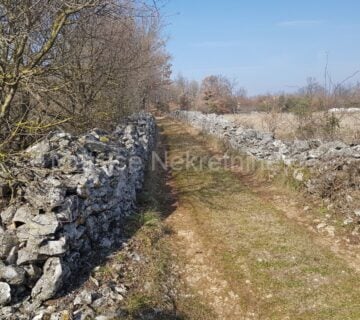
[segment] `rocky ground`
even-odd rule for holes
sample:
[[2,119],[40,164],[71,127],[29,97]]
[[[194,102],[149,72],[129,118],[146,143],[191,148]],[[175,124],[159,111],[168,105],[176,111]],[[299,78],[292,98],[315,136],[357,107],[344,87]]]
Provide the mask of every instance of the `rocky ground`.
[[[205,164],[201,169],[181,167],[164,170],[158,165],[155,171],[148,170],[143,191],[137,198],[137,213],[126,220],[121,238],[110,246],[94,252],[87,269],[68,287],[56,297],[46,301],[32,313],[15,313],[11,306],[2,309],[4,319],[204,319],[325,319],[359,319],[360,292],[357,283],[360,261],[359,238],[354,229],[344,222],[344,217],[333,212],[324,202],[278,183],[273,176],[270,180],[268,171],[265,175],[236,166],[223,166],[215,170]],[[157,148],[158,154],[165,158],[165,150],[169,160],[185,158],[187,151],[202,158],[224,158],[223,145],[187,125],[165,118],[158,118],[160,138]]]

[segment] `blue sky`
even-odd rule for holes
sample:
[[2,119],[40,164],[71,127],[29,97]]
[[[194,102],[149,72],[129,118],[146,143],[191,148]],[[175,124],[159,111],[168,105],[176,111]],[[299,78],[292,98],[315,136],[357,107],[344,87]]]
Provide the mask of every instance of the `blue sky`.
[[[169,36],[168,49],[173,58],[174,75],[181,73],[188,78],[199,80],[209,74],[222,74],[236,79],[239,86],[245,87],[250,95],[270,92],[291,91],[305,84],[307,77],[315,77],[322,82],[327,52],[329,59],[329,71],[334,82],[340,82],[355,71],[360,70],[360,0],[294,0],[255,0],[249,1],[219,0],[170,0],[164,11],[167,16],[166,34]],[[360,75],[352,80],[360,80]]]

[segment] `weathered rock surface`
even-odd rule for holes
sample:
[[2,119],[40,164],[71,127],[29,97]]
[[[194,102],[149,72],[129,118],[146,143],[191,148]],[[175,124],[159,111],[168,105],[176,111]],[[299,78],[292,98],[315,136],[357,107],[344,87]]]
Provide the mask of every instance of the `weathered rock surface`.
[[[154,118],[148,114],[140,113],[128,118],[111,133],[96,129],[87,134],[78,137],[62,132],[53,133],[43,140],[27,149],[25,154],[11,160],[10,169],[13,183],[11,187],[13,194],[5,187],[1,195],[3,203],[7,203],[0,215],[0,305],[15,304],[25,299],[29,303],[40,303],[53,297],[68,279],[75,276],[89,255],[96,249],[106,250],[122,239],[122,226],[125,217],[134,212],[136,196],[143,183],[144,170],[153,147],[156,131]],[[7,307],[0,311],[0,319],[10,312]],[[0,179],[0,185],[8,186],[8,182]],[[90,297],[83,297],[83,301],[88,301]]]
[[[268,165],[269,177],[273,177],[286,167],[286,174],[291,174],[296,181],[304,186],[308,193],[330,202],[333,210],[344,215],[354,216],[353,222],[360,223],[360,215],[356,214],[360,201],[360,145],[349,145],[339,141],[324,142],[319,140],[295,141],[287,142],[276,139],[272,134],[245,128],[219,115],[211,114],[204,114],[200,112],[176,111],[171,114],[174,118],[190,124],[208,134],[213,135],[222,140],[235,149],[258,160],[262,160],[261,164]],[[277,167],[272,164],[280,162],[286,165]]]
[[17,243],[17,241],[16,237],[12,232],[8,231],[3,232],[1,233],[0,231],[0,259],[6,259],[9,254],[11,250]]
[[9,265],[11,266],[0,265],[0,280],[5,281],[9,284],[12,285],[20,285],[25,283],[25,270],[22,268],[15,266]]
[[0,282],[0,306],[3,306],[9,303],[10,303],[11,299],[11,291],[10,287],[7,283],[3,282]]
[[35,286],[33,287],[31,295],[33,299],[39,300],[40,302],[50,298],[54,296],[61,286],[62,282],[66,275],[66,267],[62,266],[62,262],[61,262],[60,258],[49,258],[46,262],[43,268],[43,274],[37,282]]
[[261,160],[272,161],[282,161],[287,164],[296,163],[302,166],[313,166],[317,163],[341,158],[351,160],[360,159],[360,145],[348,145],[340,141],[324,142],[319,140],[301,141],[297,140],[290,142],[285,142],[274,138],[273,134],[244,128],[237,124],[219,115],[211,114],[204,114],[200,112],[186,111],[176,111],[171,114],[175,118],[188,123],[196,127],[209,134],[214,135],[230,144],[233,148]]

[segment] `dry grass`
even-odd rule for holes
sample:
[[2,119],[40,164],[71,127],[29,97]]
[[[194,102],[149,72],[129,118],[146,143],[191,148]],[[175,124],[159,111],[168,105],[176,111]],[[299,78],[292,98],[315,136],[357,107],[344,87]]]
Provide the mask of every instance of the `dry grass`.
[[[324,244],[320,244],[313,233],[291,219],[269,201],[260,197],[231,172],[223,169],[217,171],[209,170],[205,166],[204,170],[183,170],[175,172],[174,181],[178,195],[179,209],[184,209],[177,223],[172,223],[174,232],[186,230],[186,235],[197,235],[191,238],[192,246],[196,248],[196,255],[181,254],[185,247],[180,244],[176,251],[185,262],[189,282],[196,287],[200,282],[201,286],[200,291],[205,303],[211,305],[219,315],[220,319],[360,319],[359,290],[355,284],[358,276],[345,261],[335,254]],[[170,148],[170,157],[178,156],[186,150],[201,156],[209,153],[208,145],[200,136],[188,133],[184,127],[169,121],[162,121]],[[224,280],[224,287],[219,289],[214,275]],[[234,306],[238,306],[243,314],[240,318],[234,311]],[[199,254],[204,265],[199,266]],[[207,294],[213,289],[214,295]],[[191,251],[190,243],[186,248]],[[204,284],[208,278],[208,287]]]
[[[232,115],[234,114],[224,116],[230,120],[233,120],[237,123],[247,128],[251,128],[262,131],[272,131],[270,127],[273,126],[273,122],[276,122],[275,134],[277,138],[285,140],[292,140],[299,137],[295,129],[299,127],[299,122],[296,116],[291,113],[278,113],[272,116],[264,112],[253,112],[251,113],[242,114]],[[359,143],[360,139],[360,112],[356,113],[340,113],[335,115],[340,119],[340,126],[336,138],[349,143]],[[320,119],[324,117],[324,113],[313,113],[314,119]]]
[[[176,208],[176,196],[168,182],[168,173],[157,165],[155,169],[148,168],[143,189],[138,198],[140,213],[133,218],[133,224],[136,231],[129,244],[130,250],[137,253],[142,261],[136,263],[130,262],[124,277],[124,281],[131,284],[128,294],[120,306],[124,315],[118,319],[130,320],[141,319],[178,320],[193,319],[200,320],[215,319],[211,309],[201,301],[197,294],[181,280],[179,274],[183,267],[183,263],[177,256],[177,251],[174,251],[172,245],[173,231],[167,220],[173,213]],[[158,154],[164,156],[166,143],[160,136],[156,150]],[[123,257],[121,252],[116,258],[122,261]]]
[[[124,313],[123,319],[162,319],[171,320],[246,319],[251,320],[264,319],[325,319],[360,319],[358,276],[347,259],[332,250],[322,236],[309,230],[304,223],[300,223],[291,214],[303,217],[304,213],[288,207],[296,195],[289,193],[278,199],[285,208],[280,208],[274,204],[275,197],[258,177],[253,176],[257,184],[251,186],[245,177],[223,168],[214,171],[205,165],[203,170],[187,169],[174,170],[171,176],[163,170],[149,170],[143,192],[139,200],[141,213],[134,221],[136,232],[131,241],[129,252],[136,252],[142,259],[124,273],[124,283],[130,283],[128,295],[119,307]],[[197,156],[205,157],[221,151],[221,146],[196,130],[163,118],[159,122],[167,139],[160,144],[168,147],[169,159],[181,157],[186,150]],[[120,254],[114,257],[126,265],[126,256]],[[103,268],[105,275],[111,276],[112,268]],[[162,155],[165,150],[160,148],[157,152]]]

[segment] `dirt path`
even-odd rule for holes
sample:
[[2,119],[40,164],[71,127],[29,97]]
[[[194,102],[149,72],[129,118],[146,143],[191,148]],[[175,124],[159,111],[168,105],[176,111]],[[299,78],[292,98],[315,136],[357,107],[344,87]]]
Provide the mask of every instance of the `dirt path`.
[[[360,319],[360,287],[358,283],[359,276],[346,260],[341,258],[326,245],[326,241],[319,241],[319,236],[300,223],[294,220],[268,198],[263,196],[233,173],[224,169],[212,170],[204,164],[202,171],[178,165],[178,170],[173,170],[171,184],[177,195],[178,203],[177,209],[166,219],[166,223],[173,232],[169,237],[169,244],[173,255],[179,263],[178,267],[181,279],[190,287],[193,293],[220,319]],[[183,125],[163,118],[159,123],[166,138],[169,155],[169,161],[183,157],[185,152],[202,157],[211,156],[209,148],[196,134],[186,131]],[[214,319],[210,314],[203,319]]]

